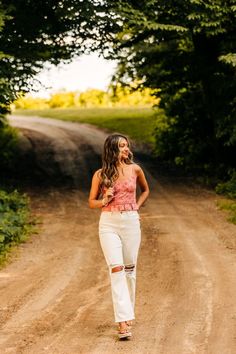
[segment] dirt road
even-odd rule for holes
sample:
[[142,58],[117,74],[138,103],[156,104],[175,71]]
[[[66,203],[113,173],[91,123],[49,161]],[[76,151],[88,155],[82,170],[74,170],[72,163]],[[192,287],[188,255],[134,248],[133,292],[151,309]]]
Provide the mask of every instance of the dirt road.
[[0,271],[0,298],[1,310],[0,353],[101,354],[236,354],[236,227],[226,222],[225,217],[215,206],[215,193],[196,187],[187,187],[182,184],[151,179],[152,192],[149,200],[140,212],[142,225],[142,245],[139,258],[138,271],[136,319],[132,341],[120,342],[116,339],[107,269],[99,245],[97,232],[99,212],[87,208],[87,189],[80,188],[97,163],[92,163],[100,153],[105,134],[96,129],[76,124],[36,118],[11,117],[11,124],[21,128],[25,136],[24,149],[34,149],[40,164],[42,160],[42,152],[48,152],[47,169],[56,160],[60,170],[74,178],[75,188],[33,187],[28,188],[34,213],[41,217],[40,233],[32,237],[30,241],[20,246],[12,262]]

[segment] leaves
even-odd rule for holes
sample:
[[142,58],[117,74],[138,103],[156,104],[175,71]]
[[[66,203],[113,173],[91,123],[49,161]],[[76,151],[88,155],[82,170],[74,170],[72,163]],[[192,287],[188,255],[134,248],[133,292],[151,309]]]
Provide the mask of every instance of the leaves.
[[10,244],[14,244],[23,241],[32,229],[32,224],[30,220],[30,215],[29,208],[28,204],[29,202],[26,196],[20,194],[16,190],[8,194],[5,190],[0,190],[0,255],[4,253],[8,249]]
[[[201,0],[150,0],[143,2],[135,2],[131,0],[119,0],[118,5],[115,0],[105,2],[119,20],[114,32],[112,41],[113,53],[108,56],[119,60],[118,71],[115,79],[125,83],[135,79],[141,80],[143,86],[160,89],[157,96],[161,98],[160,105],[165,111],[165,118],[158,118],[155,134],[157,155],[166,160],[180,164],[187,169],[215,174],[223,177],[235,164],[236,145],[235,132],[235,107],[236,87],[235,64],[236,25],[235,16],[235,0],[209,0],[205,1]],[[101,37],[105,43],[107,37]]]
[[229,53],[225,55],[221,55],[219,58],[219,61],[221,61],[227,64],[229,64],[233,66],[234,67],[236,67],[236,53]]
[[24,93],[29,92],[34,83],[34,75],[41,70],[45,61],[57,64],[62,61],[69,61],[73,55],[78,55],[87,51],[87,41],[93,39],[95,35],[94,30],[97,24],[97,19],[95,16],[95,9],[98,10],[98,3],[88,0],[74,1],[76,0],[63,0],[56,2],[52,0],[42,1],[38,1],[30,0],[26,1],[2,0],[0,10],[0,115],[9,112],[9,104],[16,99],[19,93]]

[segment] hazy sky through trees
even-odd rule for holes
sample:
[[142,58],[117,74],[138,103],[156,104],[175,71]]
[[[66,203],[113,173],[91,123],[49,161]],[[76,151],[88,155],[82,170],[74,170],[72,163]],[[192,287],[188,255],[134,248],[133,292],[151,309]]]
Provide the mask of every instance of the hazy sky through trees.
[[77,91],[75,90],[83,91],[89,88],[96,88],[106,90],[110,82],[112,75],[115,71],[116,63],[115,61],[109,61],[100,57],[95,53],[88,55],[84,55],[74,60],[69,64],[60,64],[58,67],[52,66],[44,70],[35,78],[42,82],[42,86],[39,86],[39,92],[32,92],[30,95],[44,97],[48,97],[52,93],[64,89],[67,91]]

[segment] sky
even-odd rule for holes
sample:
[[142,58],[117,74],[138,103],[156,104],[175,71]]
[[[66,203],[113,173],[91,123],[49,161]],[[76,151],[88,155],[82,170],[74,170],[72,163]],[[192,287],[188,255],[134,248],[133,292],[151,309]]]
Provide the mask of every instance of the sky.
[[90,88],[94,88],[106,90],[110,82],[112,75],[115,71],[116,63],[115,61],[109,61],[100,57],[95,53],[88,55],[84,55],[79,58],[75,59],[69,64],[60,64],[58,67],[52,66],[48,69],[45,68],[41,73],[36,76],[36,79],[42,83],[38,92],[31,92],[30,95],[36,97],[43,97],[47,98],[50,94],[58,91],[64,89],[67,91],[84,91]]

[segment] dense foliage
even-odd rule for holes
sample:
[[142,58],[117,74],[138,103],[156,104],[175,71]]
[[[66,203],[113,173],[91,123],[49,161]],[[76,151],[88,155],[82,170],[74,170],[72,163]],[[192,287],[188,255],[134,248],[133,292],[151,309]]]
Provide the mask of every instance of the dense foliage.
[[[94,14],[94,10],[100,7],[91,0],[62,0],[58,1],[52,0],[39,1],[31,0],[1,0],[0,5],[0,115],[5,113],[9,110],[9,105],[17,96],[19,92],[28,92],[32,84],[31,80],[34,76],[42,67],[45,62],[57,64],[61,61],[69,61],[74,54],[80,54],[86,52],[87,40],[94,38],[96,21]],[[90,48],[93,44],[90,40]]]
[[231,179],[229,181],[221,183],[218,184],[216,189],[217,193],[222,194],[223,194],[229,197],[229,198],[236,199],[236,173],[235,171],[232,175]]
[[0,169],[1,175],[9,173],[9,169],[13,170],[14,168],[14,162],[17,157],[17,134],[14,128],[10,127],[4,120],[0,122]]
[[80,0],[49,0],[43,1],[27,0],[1,0],[0,12],[0,113],[5,113],[12,101],[20,91],[27,92],[30,87],[30,80],[41,67],[45,61],[57,64],[62,60],[67,61],[75,54],[83,53],[87,50],[99,49],[105,57],[118,59],[119,69],[114,79],[115,84],[119,82],[128,83],[138,79],[141,87],[160,88],[161,105],[167,116],[157,117],[156,140],[156,151],[163,159],[174,162],[192,170],[204,171],[223,177],[228,173],[232,174],[235,167],[236,145],[236,56],[235,50],[236,36],[236,0],[179,0],[175,1],[155,0],[136,1],[130,0]]
[[91,39],[94,37],[96,20],[94,16],[94,10],[99,10],[99,6],[91,0],[62,0],[58,1],[52,0],[39,1],[31,0],[0,0],[0,140],[0,173],[4,170],[13,155],[16,136],[13,130],[6,127],[5,114],[10,111],[10,105],[20,94],[28,92],[37,83],[33,79],[35,75],[43,66],[45,62],[50,63],[57,64],[62,61],[67,61],[71,59],[73,55],[78,55],[85,52],[87,45],[86,40],[90,38],[90,47],[92,47]]
[[10,193],[0,190],[0,263],[4,258],[5,254],[8,249],[17,243],[25,241],[30,231],[32,231],[32,221],[30,218],[28,200],[25,196],[20,194],[16,191]]
[[[223,177],[235,167],[236,143],[236,58],[235,50],[236,36],[236,0],[183,0],[179,1],[151,0],[139,1],[127,0],[109,1],[104,2],[108,10],[105,20],[116,22],[115,31],[107,39],[113,47],[108,56],[119,59],[120,66],[115,80],[126,82],[134,78],[141,80],[143,86],[154,88],[160,88],[161,105],[165,110],[166,116],[158,120],[156,132],[156,144],[157,154],[167,160],[174,161],[192,170],[205,171]],[[107,38],[101,38],[104,43]]]

